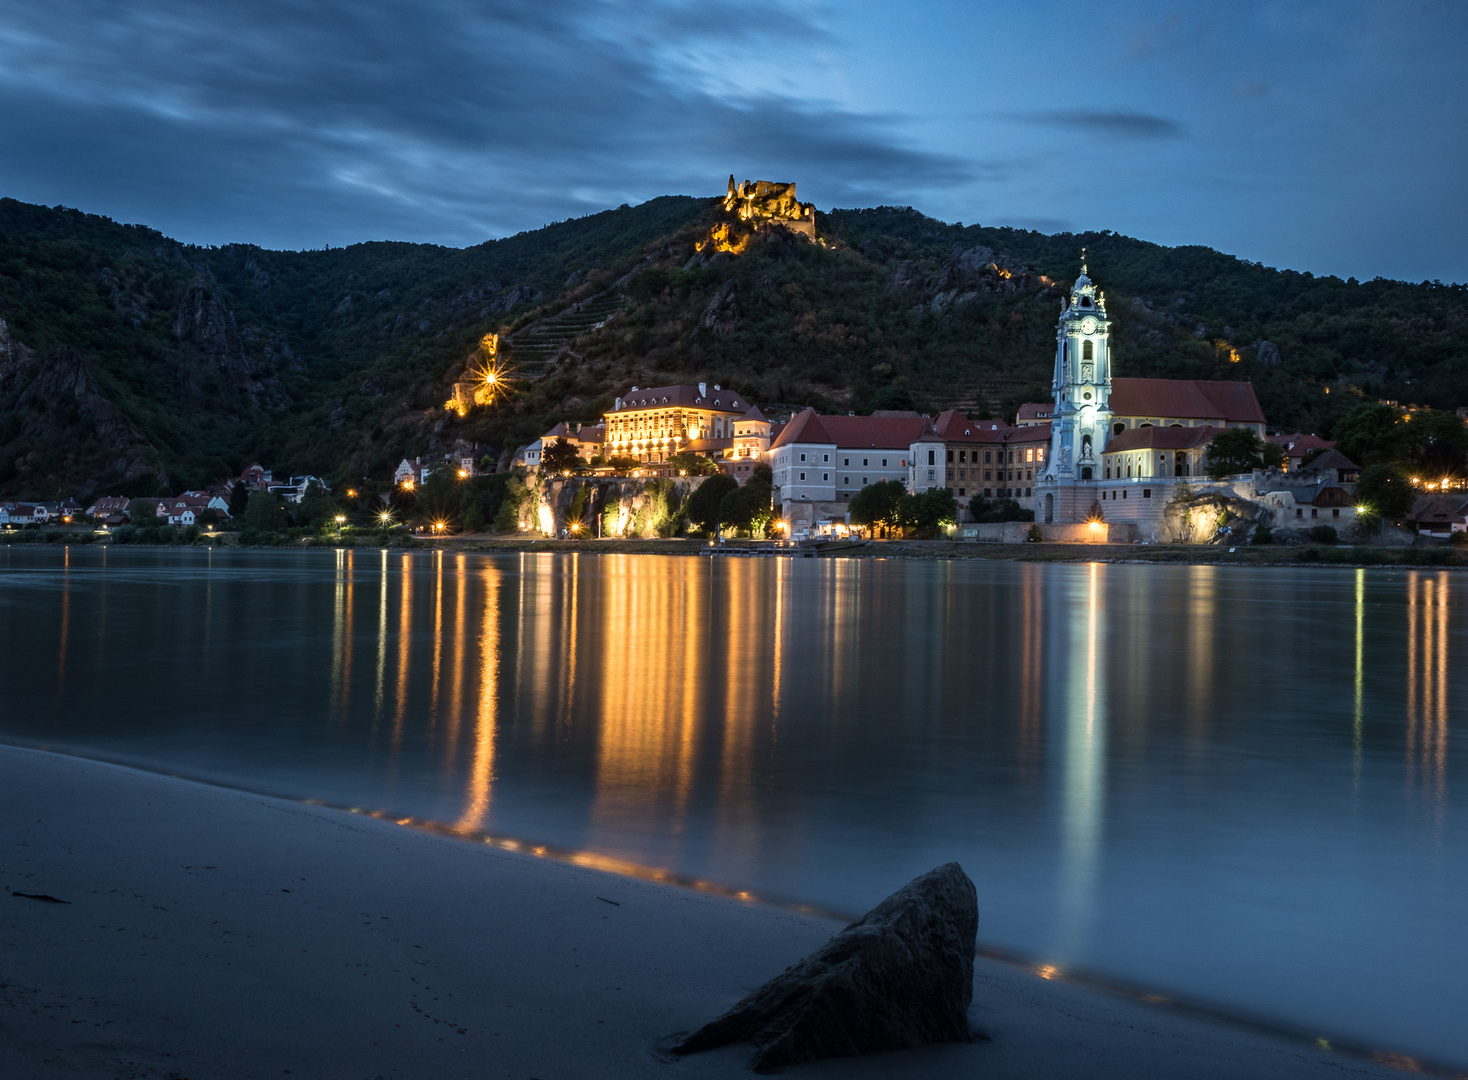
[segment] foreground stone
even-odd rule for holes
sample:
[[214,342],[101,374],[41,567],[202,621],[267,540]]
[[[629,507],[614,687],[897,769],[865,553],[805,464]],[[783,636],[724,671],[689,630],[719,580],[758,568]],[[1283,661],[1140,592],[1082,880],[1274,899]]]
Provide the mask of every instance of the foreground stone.
[[684,1038],[675,1037],[663,1046],[674,1055],[698,1053],[739,1041],[752,1042],[759,1048],[750,1065],[757,1073],[824,1058],[861,1055],[943,1042],[972,1041],[967,1015],[971,1002],[978,917],[975,886],[956,861],[939,867],[913,880],[814,952],[743,999],[728,1012]]

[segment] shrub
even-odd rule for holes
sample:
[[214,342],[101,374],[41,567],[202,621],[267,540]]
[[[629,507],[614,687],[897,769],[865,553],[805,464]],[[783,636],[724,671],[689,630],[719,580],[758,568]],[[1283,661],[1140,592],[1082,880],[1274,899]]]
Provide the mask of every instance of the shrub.
[[1044,539],[1042,530],[1038,524],[1033,524],[1027,532],[1026,538],[1028,542],[1040,542]]
[[1338,539],[1338,531],[1331,525],[1318,525],[1311,528],[1308,532],[1308,537],[1312,543],[1334,545]]
[[1273,538],[1272,529],[1266,525],[1258,525],[1253,532],[1250,543],[1257,545],[1267,545],[1273,543]]

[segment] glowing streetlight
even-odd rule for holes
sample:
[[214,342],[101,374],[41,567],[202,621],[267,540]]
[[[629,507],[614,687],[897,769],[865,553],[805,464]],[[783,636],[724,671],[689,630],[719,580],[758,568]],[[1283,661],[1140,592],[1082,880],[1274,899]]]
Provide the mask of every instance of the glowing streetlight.
[[446,522],[440,520],[432,522],[432,527],[435,534],[442,534],[446,527]]
[[348,498],[355,499],[357,498],[357,491],[354,489],[348,489],[346,493]]
[[379,522],[384,527],[390,526],[393,522],[391,513],[387,511],[384,511],[379,514]]

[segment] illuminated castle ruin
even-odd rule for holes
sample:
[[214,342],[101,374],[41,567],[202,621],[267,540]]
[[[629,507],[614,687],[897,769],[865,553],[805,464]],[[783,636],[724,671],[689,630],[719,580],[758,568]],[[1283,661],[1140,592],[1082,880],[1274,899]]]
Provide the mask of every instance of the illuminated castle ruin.
[[700,250],[712,247],[715,251],[740,254],[762,229],[780,228],[815,240],[815,204],[802,204],[797,197],[795,183],[763,181],[737,183],[731,174],[722,209],[735,220],[720,222],[711,229],[709,238],[700,246]]

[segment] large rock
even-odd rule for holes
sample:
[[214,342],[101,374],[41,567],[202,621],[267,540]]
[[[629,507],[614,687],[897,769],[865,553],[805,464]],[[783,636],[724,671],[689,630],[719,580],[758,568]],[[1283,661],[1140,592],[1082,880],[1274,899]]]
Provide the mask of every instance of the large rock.
[[668,1041],[664,1048],[676,1055],[698,1053],[742,1040],[759,1047],[750,1065],[756,1072],[769,1072],[785,1065],[832,1057],[860,1055],[942,1042],[972,1041],[967,1015],[971,1002],[978,913],[975,886],[956,861],[939,867],[913,880],[806,958],[757,989],[722,1016],[689,1035]]

